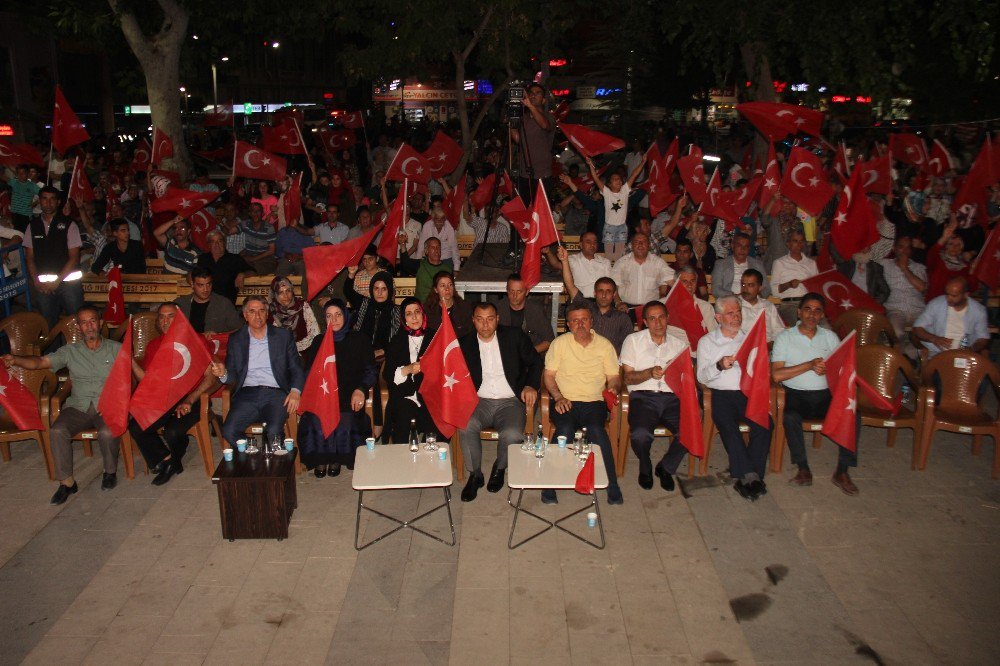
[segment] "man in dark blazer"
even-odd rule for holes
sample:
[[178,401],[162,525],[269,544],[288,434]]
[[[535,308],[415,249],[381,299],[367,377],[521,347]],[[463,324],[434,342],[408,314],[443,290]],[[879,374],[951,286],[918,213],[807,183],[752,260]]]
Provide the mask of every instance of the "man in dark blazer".
[[228,339],[226,363],[212,362],[212,373],[224,383],[231,385],[232,397],[230,410],[223,425],[223,437],[231,448],[249,425],[256,422],[267,423],[265,437],[281,436],[287,419],[298,407],[305,380],[305,373],[295,346],[294,336],[290,330],[267,326],[268,307],[263,297],[249,296],[242,307],[247,326],[236,331]]
[[464,336],[458,341],[479,397],[479,402],[465,429],[460,431],[460,441],[470,479],[460,495],[463,502],[475,500],[479,488],[485,484],[481,469],[482,451],[480,432],[485,427],[499,432],[497,459],[493,466],[487,489],[490,493],[496,493],[503,487],[505,470],[507,466],[507,447],[522,440],[525,428],[526,408],[533,409],[540,384],[543,362],[528,336],[520,329],[498,325],[497,309],[491,302],[478,302],[473,310],[473,322],[476,332]]
[[[732,239],[731,246],[731,254],[727,257],[716,261],[712,274],[712,294],[716,299],[729,295],[740,295],[739,281],[747,269],[755,269],[765,276],[769,275],[760,259],[749,256],[751,245],[750,237],[742,233],[735,233]],[[770,281],[765,278],[760,296],[766,298],[770,296]]]

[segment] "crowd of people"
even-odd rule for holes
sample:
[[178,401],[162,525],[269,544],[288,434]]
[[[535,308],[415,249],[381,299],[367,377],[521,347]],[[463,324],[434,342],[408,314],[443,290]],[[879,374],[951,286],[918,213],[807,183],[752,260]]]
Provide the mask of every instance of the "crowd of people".
[[[76,492],[70,436],[84,428],[96,428],[104,462],[103,489],[116,486],[118,447],[97,410],[97,400],[120,344],[101,335],[101,311],[83,302],[82,272],[140,274],[153,257],[190,282],[191,295],[157,307],[156,329],[163,334],[180,311],[198,334],[230,334],[225,362],[214,360],[195,389],[149,428],[129,427],[158,486],[180,472],[197,400],[228,384],[233,400],[221,434],[230,447],[254,421],[266,423],[267,436],[279,435],[300,402],[305,378],[327,329],[336,343],[341,420],[328,437],[314,414],[303,414],[297,431],[302,460],[317,477],[337,476],[368,436],[395,443],[406,441],[413,420],[421,433],[441,435],[420,394],[422,358],[447,311],[480,400],[460,439],[469,478],[460,498],[472,502],[481,486],[494,493],[503,487],[508,445],[520,442],[542,390],[550,395],[553,436],[571,437],[583,427],[600,450],[609,479],[608,503],[624,502],[605,422],[623,390],[630,394],[629,439],[639,462],[639,486],[670,491],[688,445],[679,435],[681,401],[664,379],[664,368],[682,353],[691,355],[700,384],[711,389],[712,412],[738,493],[751,500],[762,496],[771,429],[752,423],[748,445],[738,430],[747,407],[734,354],[757,319],[764,317],[774,379],[787,393],[784,421],[797,486],[813,483],[800,423],[827,413],[831,397],[823,361],[840,342],[823,315],[827,297],[802,284],[819,273],[816,256],[828,252],[835,270],[885,308],[905,352],[916,364],[942,350],[963,347],[987,354],[990,341],[987,308],[971,267],[1000,213],[1000,194],[995,186],[987,210],[950,211],[957,171],[929,180],[900,166],[892,195],[874,195],[880,239],[864,251],[842,258],[829,240],[837,196],[815,217],[779,194],[765,207],[753,206],[735,225],[705,215],[686,193],[653,216],[641,182],[650,176],[644,145],[638,138],[622,151],[596,159],[552,150],[556,126],[540,86],[532,86],[525,101],[529,110],[513,141],[525,140],[533,167],[517,188],[530,201],[532,179],[544,179],[559,228],[580,240],[578,252],[554,243],[541,256],[548,278],[565,284],[565,333],[554,330],[546,308],[516,271],[508,277],[503,299],[468,302],[456,293],[455,279],[463,267],[457,237],[474,236],[479,242],[506,243],[514,234],[496,199],[477,210],[468,196],[456,225],[447,217],[442,199],[458,178],[434,180],[408,194],[408,215],[398,237],[399,261],[390,266],[372,245],[311,301],[306,300],[304,248],[360,238],[386,216],[399,184],[385,178],[399,145],[430,140],[428,128],[377,124],[369,128],[375,143],[332,154],[320,148],[289,162],[303,176],[301,216],[290,220],[285,205],[293,175],[279,181],[211,180],[206,167],[199,167],[185,189],[222,194],[206,209],[217,223],[206,229],[184,214],[151,212],[150,202],[164,193],[163,174],[135,170],[129,145],[82,146],[82,165],[94,187],[95,201],[67,200],[73,160],[52,158],[48,175],[24,165],[8,171],[0,201],[0,226],[5,244],[23,243],[24,265],[11,252],[4,268],[29,276],[33,303],[53,326],[63,315],[75,316],[83,338],[43,356],[4,356],[9,367],[68,369],[74,392],[51,427],[59,504]],[[474,146],[467,179],[470,192],[501,162],[501,125]],[[664,303],[674,285],[690,294],[707,334],[695,345]],[[755,174],[740,158],[749,142],[731,138],[721,157],[725,189],[739,188]],[[858,455],[843,446],[831,480],[849,496],[859,493],[849,473]],[[487,478],[482,469],[481,429],[499,432],[498,456]],[[272,276],[268,295],[237,299],[247,276]],[[650,456],[654,430],[660,426],[674,433],[673,442],[655,466]],[[675,129],[663,124],[643,138],[663,147],[675,138]],[[415,296],[396,301],[395,279],[415,276]],[[869,154],[880,139],[865,133],[850,142],[855,154]],[[155,339],[132,367],[140,380],[156,348]],[[376,389],[372,420],[363,411],[370,389]],[[555,492],[545,491],[542,502],[558,502]],[[953,151],[967,157],[972,142]],[[836,193],[843,183],[830,175]]]

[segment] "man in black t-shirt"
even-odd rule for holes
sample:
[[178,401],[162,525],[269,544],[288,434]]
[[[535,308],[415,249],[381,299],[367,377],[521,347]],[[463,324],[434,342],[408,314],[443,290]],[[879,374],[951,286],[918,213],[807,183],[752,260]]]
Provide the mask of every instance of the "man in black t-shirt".
[[241,288],[246,277],[255,273],[254,269],[242,256],[231,253],[226,250],[226,235],[220,230],[216,229],[205,235],[210,250],[198,258],[198,266],[210,270],[212,281],[212,291],[235,304],[239,288]]

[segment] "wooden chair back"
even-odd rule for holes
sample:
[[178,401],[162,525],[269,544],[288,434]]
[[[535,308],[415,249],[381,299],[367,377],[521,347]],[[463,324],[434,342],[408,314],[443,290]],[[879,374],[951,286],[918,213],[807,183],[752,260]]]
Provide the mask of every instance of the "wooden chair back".
[[10,344],[12,354],[19,355],[35,355],[39,353],[41,342],[49,331],[48,323],[42,315],[36,312],[21,312],[9,316],[0,321],[0,332],[6,333]]
[[897,343],[896,335],[891,323],[885,315],[876,311],[868,309],[855,309],[844,313],[837,318],[833,324],[833,329],[842,340],[853,330],[856,334],[855,343],[857,347],[874,344],[887,344],[894,347]]

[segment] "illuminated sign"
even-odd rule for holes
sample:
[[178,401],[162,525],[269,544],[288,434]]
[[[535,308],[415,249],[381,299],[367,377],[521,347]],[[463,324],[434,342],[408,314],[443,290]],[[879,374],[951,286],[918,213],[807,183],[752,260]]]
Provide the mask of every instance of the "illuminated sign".
[[[243,108],[243,113],[250,116],[254,111],[253,105],[250,103],[244,103]],[[256,112],[260,112],[259,106]]]
[[549,59],[549,67],[559,67],[567,65],[567,60],[563,58],[559,58],[557,59]]
[[477,81],[477,89],[480,96],[487,96],[492,95],[494,90],[492,83],[488,80],[482,79]]
[[551,89],[551,94],[556,97],[562,97],[567,96],[571,93],[569,89]]
[[617,94],[621,94],[622,90],[619,86],[614,88],[596,88],[595,93],[594,92],[595,97],[606,97]]
[[777,81],[773,81],[773,86],[776,93],[783,93],[788,86],[787,82]]
[[12,125],[8,124],[0,124],[0,136],[8,137],[14,136],[14,129]]

